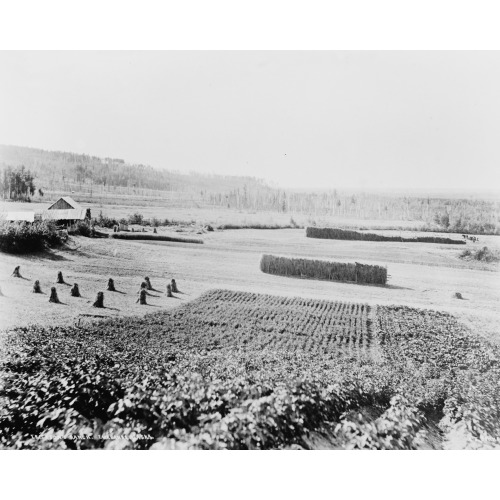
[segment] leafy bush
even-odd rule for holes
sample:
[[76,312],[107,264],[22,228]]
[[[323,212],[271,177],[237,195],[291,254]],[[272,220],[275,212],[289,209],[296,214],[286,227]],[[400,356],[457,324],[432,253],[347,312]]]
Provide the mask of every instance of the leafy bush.
[[460,258],[468,260],[474,260],[491,263],[492,262],[500,262],[500,253],[495,250],[491,250],[485,246],[480,249],[467,249],[460,253]]
[[75,235],[79,235],[89,237],[93,236],[91,226],[86,222],[82,221],[78,221],[74,226],[74,228],[68,233]]
[[386,241],[431,243],[446,244],[465,244],[465,241],[461,240],[456,240],[448,238],[438,237],[425,237],[405,238],[397,236],[384,236],[372,233],[362,233],[355,231],[336,228],[327,228],[307,227],[306,232],[306,236],[312,238],[328,239],[351,240],[374,241],[384,242]]
[[368,265],[364,265],[357,263],[342,263],[308,259],[283,257],[271,255],[263,255],[260,264],[261,271],[266,273],[287,276],[297,276],[315,279],[352,282],[371,284],[386,284],[387,280],[387,268],[379,266]]
[[23,222],[0,222],[0,250],[5,252],[14,253],[24,253],[44,250],[47,247],[52,247],[60,244],[65,240],[57,228],[53,221],[34,222],[33,223]]
[[114,218],[110,218],[106,216],[104,216],[101,210],[98,216],[98,217],[94,219],[95,224],[100,227],[108,228],[112,228],[119,223]]
[[143,225],[144,221],[144,218],[142,214],[138,212],[135,213],[129,216],[128,221],[129,224]]

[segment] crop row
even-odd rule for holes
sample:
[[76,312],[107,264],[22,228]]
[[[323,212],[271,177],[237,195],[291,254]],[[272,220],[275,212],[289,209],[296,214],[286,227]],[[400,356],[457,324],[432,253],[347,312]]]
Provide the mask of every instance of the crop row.
[[364,233],[355,231],[336,228],[329,228],[307,227],[306,230],[306,237],[312,238],[346,240],[379,241],[377,242],[414,242],[427,243],[450,244],[465,244],[465,240],[458,240],[449,238],[428,236],[424,237],[406,238],[398,236],[385,236],[373,233]]
[[239,292],[219,291],[215,290],[204,295],[203,299],[188,305],[181,312],[175,313],[173,341],[186,346],[191,345],[208,348],[239,348],[251,350],[272,350],[277,348],[291,351],[320,352],[334,355],[351,348],[368,348],[371,343],[371,335],[368,326],[369,306],[362,304],[355,304],[305,299],[293,297],[279,297]]

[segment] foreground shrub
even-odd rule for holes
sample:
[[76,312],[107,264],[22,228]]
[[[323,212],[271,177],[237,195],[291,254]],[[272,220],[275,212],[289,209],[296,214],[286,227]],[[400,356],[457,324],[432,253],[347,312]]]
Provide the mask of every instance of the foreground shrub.
[[343,263],[297,258],[292,258],[270,255],[262,255],[260,265],[261,271],[269,274],[273,274],[285,276],[296,276],[321,280],[342,281],[371,284],[386,284],[387,280],[387,269],[380,266],[364,265],[357,263]]
[[0,222],[0,250],[5,252],[14,253],[24,253],[44,250],[45,248],[56,246],[62,243],[65,239],[52,221],[34,222],[33,223],[23,222]]
[[465,244],[465,241],[461,240],[456,240],[448,238],[438,237],[425,237],[405,238],[397,236],[384,236],[372,233],[363,233],[356,231],[334,228],[329,228],[307,227],[306,232],[306,236],[312,238],[328,239],[351,240],[372,241],[387,242],[385,241],[408,242],[435,243],[442,244]]

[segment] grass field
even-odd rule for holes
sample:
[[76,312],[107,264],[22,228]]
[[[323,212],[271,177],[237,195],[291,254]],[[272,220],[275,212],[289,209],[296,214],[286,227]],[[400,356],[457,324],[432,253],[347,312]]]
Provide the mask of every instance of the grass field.
[[[144,318],[108,320],[79,327],[33,327],[14,331],[7,340],[11,354],[6,367],[6,411],[0,415],[0,442],[5,446],[33,448],[199,448],[203,449],[246,448],[326,447],[335,448],[402,449],[461,447],[495,447],[500,437],[498,386],[500,351],[474,335],[448,314],[400,307],[381,307],[373,310],[367,305],[214,290],[177,310],[157,313]],[[111,433],[126,436],[120,440],[102,438]],[[37,403],[37,415],[30,410]],[[82,440],[70,439],[79,434]]]

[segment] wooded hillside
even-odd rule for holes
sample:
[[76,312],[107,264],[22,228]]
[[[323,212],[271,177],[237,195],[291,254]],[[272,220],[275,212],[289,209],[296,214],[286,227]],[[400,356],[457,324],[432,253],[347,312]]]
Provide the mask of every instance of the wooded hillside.
[[425,224],[428,230],[484,234],[500,234],[500,200],[472,198],[457,198],[406,196],[337,190],[333,185],[329,191],[288,190],[271,187],[262,180],[251,177],[214,175],[195,173],[186,174],[171,170],[161,170],[147,165],[127,163],[124,159],[110,158],[99,158],[94,156],[21,147],[0,145],[0,170],[23,165],[35,175],[36,189],[42,188],[44,192],[76,192],[84,195],[119,196],[125,197],[135,195],[146,197],[175,199],[191,206],[220,207],[246,211],[266,211],[283,213],[358,219],[414,221],[420,225]]

